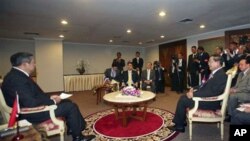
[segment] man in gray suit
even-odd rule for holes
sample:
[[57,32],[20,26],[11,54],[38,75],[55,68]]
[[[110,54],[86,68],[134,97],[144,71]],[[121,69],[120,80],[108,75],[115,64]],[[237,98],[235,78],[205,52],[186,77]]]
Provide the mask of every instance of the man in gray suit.
[[230,94],[228,104],[228,113],[231,117],[233,112],[236,109],[240,103],[250,102],[250,56],[247,57],[242,59],[241,59],[239,63],[239,68],[241,71],[238,76],[236,84],[234,87],[230,89]]
[[149,62],[147,64],[147,69],[142,71],[141,79],[142,81],[142,90],[146,90],[148,86],[149,88],[150,86],[151,91],[154,92],[155,90],[155,83],[154,85],[155,79],[155,73],[153,69],[152,71],[152,64],[153,63]]

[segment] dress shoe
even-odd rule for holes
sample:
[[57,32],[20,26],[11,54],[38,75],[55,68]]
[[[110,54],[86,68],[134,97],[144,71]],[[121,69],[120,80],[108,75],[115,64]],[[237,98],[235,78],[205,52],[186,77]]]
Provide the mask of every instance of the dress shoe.
[[89,135],[85,136],[81,136],[75,137],[74,136],[73,141],[90,141],[96,137],[95,135]]
[[166,127],[169,129],[173,131],[181,132],[185,132],[185,127],[179,126],[169,126],[171,127]]

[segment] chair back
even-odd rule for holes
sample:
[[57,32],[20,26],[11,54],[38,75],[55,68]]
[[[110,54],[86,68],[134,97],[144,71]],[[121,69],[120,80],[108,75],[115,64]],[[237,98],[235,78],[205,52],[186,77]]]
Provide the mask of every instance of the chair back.
[[6,104],[5,99],[2,92],[1,87],[0,90],[0,110],[3,117],[5,123],[7,123],[10,117],[10,115],[12,108],[11,108]]

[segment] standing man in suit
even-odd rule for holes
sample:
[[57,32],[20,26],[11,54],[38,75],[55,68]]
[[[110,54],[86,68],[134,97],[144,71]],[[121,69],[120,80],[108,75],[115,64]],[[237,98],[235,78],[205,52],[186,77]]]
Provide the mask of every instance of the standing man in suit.
[[125,60],[120,57],[122,56],[121,52],[117,52],[117,58],[114,59],[112,64],[115,64],[120,72],[122,73],[123,72],[123,68],[125,65]]
[[159,93],[164,93],[165,91],[165,82],[164,73],[164,69],[165,68],[161,67],[161,65],[159,61],[155,61],[154,63],[155,77],[155,92],[157,93],[161,92]]
[[185,75],[186,67],[186,62],[183,58],[183,55],[180,53],[178,53],[177,57],[176,68],[177,84],[177,90],[176,90],[178,94],[182,94],[184,90],[184,79],[186,79]]
[[133,71],[133,67],[132,62],[128,62],[127,65],[127,71],[124,71],[122,75],[123,76],[122,79],[122,86],[133,86],[137,88],[138,88],[138,86],[139,78],[137,73],[134,69]]
[[209,76],[209,65],[208,67],[209,54],[206,52],[205,51],[203,47],[199,46],[198,49],[198,59],[195,59],[195,60],[199,65],[199,72],[201,76],[201,78],[199,79],[203,80],[203,79],[207,80]]
[[223,58],[224,62],[223,65],[222,65],[225,71],[225,73],[228,69],[226,67],[225,63],[227,56],[224,52],[223,47],[221,46],[217,46],[215,49],[215,54],[219,55]]
[[228,113],[231,117],[233,111],[237,108],[240,103],[250,102],[250,56],[247,57],[242,59],[241,59],[239,63],[239,68],[241,71],[238,76],[237,81],[235,86],[230,89],[230,94],[228,104]]
[[151,91],[154,92],[155,90],[155,73],[152,68],[152,64],[153,63],[149,62],[147,64],[147,69],[142,71],[141,79],[142,81],[142,90],[146,90],[148,85],[149,86],[150,86]]
[[[17,92],[19,96],[19,100],[20,108],[27,107],[35,107],[45,105],[51,105],[56,104],[57,108],[55,112],[56,117],[64,117],[68,126],[68,128],[71,132],[74,141],[89,141],[96,137],[93,135],[87,136],[83,136],[81,132],[85,129],[86,123],[79,110],[78,106],[74,103],[69,100],[62,100],[58,95],[54,95],[50,96],[44,93],[38,85],[30,78],[30,74],[35,70],[35,62],[34,57],[31,53],[20,52],[11,56],[10,60],[12,65],[12,68],[8,74],[4,78],[2,86],[2,91],[6,102],[8,106],[12,107]],[[24,115],[20,115],[20,119],[26,119],[32,123],[39,123],[44,121],[50,119],[49,112],[47,112],[32,114]]]
[[[186,111],[187,108],[193,108],[195,102],[191,99],[194,97],[208,97],[217,96],[223,93],[226,84],[227,78],[227,76],[222,68],[223,61],[219,55],[212,55],[209,59],[209,67],[212,72],[209,78],[205,84],[196,88],[191,88],[189,92],[185,95],[181,96],[177,104],[175,115],[173,121],[174,126],[167,127],[171,130],[182,132],[185,132]],[[216,102],[200,102],[199,104],[199,108],[204,109],[215,110],[219,108],[220,106],[220,101]]]
[[196,61],[195,63],[195,59],[199,58],[198,57],[197,50],[196,51],[196,46],[192,46],[192,49],[191,47],[192,54],[189,55],[188,60],[188,65],[187,70],[189,74],[189,85],[190,87],[194,87],[199,85],[199,65]]
[[140,52],[137,51],[136,53],[136,57],[135,58],[134,57],[132,61],[133,67],[135,70],[139,70],[140,74],[139,72],[140,76],[141,74],[144,62],[142,58],[140,56]]
[[120,74],[119,70],[118,70],[116,65],[114,64],[112,64],[112,67],[105,70],[104,75],[105,75],[105,79],[108,79],[110,81],[114,80],[118,82],[122,81],[119,79],[121,79],[120,76],[121,78]]

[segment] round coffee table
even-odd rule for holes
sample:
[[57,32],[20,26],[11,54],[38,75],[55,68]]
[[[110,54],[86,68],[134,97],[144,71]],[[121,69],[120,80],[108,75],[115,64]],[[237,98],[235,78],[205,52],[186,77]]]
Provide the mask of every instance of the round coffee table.
[[[133,96],[127,95],[121,95],[123,94],[119,91],[115,91],[117,92],[114,92],[104,95],[104,98],[103,96],[104,101],[114,106],[115,112],[115,116],[117,120],[121,118],[122,120],[122,124],[125,128],[127,125],[127,120],[129,117],[144,121],[145,121],[146,114],[147,110],[148,103],[154,99],[156,95],[153,93],[149,91],[141,91],[141,93],[140,97]],[[136,111],[142,111],[142,116],[136,115]],[[132,114],[129,114],[130,113]]]

